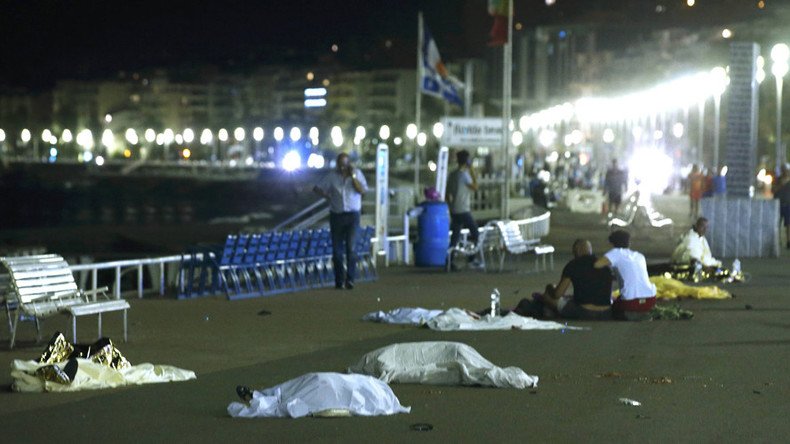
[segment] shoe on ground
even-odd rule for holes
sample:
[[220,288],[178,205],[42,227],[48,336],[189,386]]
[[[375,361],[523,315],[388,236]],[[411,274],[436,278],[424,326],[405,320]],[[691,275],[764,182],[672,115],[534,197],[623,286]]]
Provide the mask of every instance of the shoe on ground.
[[346,288],[344,289],[350,290],[354,289],[354,282],[352,281],[347,281],[344,286]]
[[336,289],[343,289],[344,287],[344,285],[340,283],[336,283],[335,286]]

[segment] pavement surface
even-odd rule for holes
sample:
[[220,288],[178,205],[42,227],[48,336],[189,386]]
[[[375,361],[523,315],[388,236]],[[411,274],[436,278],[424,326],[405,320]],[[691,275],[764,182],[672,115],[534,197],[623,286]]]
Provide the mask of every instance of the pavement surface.
[[[501,290],[503,306],[515,305],[521,297],[557,280],[575,237],[590,238],[597,252],[605,252],[607,231],[597,215],[572,214],[560,209],[553,212],[551,233],[546,240],[557,247],[554,271],[485,273],[468,270],[447,274],[443,270],[406,267],[381,268],[379,281],[359,284],[353,291],[327,289],[231,302],[219,296],[183,301],[166,298],[131,299],[130,342],[116,344],[132,363],[153,362],[194,370],[199,377],[194,381],[65,394],[22,394],[10,392],[10,373],[0,374],[0,425],[4,442],[145,442],[393,442],[430,441],[453,442],[493,441],[502,442],[782,442],[790,431],[790,374],[790,260],[786,254],[780,258],[742,259],[744,269],[752,274],[751,282],[727,286],[737,297],[720,301],[681,300],[679,305],[694,312],[693,320],[638,322],[567,322],[586,330],[551,331],[436,332],[421,328],[363,323],[359,317],[368,312],[406,306],[483,308],[493,287]],[[541,378],[537,389],[522,390],[392,384],[396,396],[413,412],[386,417],[321,419],[232,419],[226,413],[227,404],[237,399],[234,386],[268,387],[311,371],[343,371],[367,352],[392,343],[440,340],[468,343],[497,366],[517,366]],[[657,203],[658,209],[678,219],[676,230],[634,228],[633,247],[655,262],[668,258],[676,238],[688,225],[685,198],[668,198]],[[28,322],[20,326],[21,343],[12,351],[0,349],[0,366],[8,369],[13,359],[36,359],[45,344],[34,344],[35,330]],[[45,340],[56,330],[68,331],[66,317],[47,319],[42,327]],[[105,335],[122,338],[120,315],[105,316]],[[90,319],[80,319],[80,332],[87,342],[95,332]],[[431,431],[412,431],[411,424],[431,423]],[[618,398],[636,399],[642,406],[625,406]]]

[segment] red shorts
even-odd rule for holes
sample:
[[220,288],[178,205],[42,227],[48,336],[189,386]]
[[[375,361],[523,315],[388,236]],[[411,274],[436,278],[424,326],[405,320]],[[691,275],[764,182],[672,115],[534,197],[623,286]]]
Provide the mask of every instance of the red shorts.
[[656,297],[650,297],[648,298],[644,298],[628,300],[623,300],[621,297],[615,300],[612,305],[612,310],[615,312],[649,312],[655,305],[656,301]]

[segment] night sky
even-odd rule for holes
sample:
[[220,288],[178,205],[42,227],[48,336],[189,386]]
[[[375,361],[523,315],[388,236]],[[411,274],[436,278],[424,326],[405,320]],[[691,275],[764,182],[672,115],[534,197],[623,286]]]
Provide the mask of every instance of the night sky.
[[[485,0],[414,0],[226,1],[118,1],[114,0],[94,1],[0,1],[0,86],[40,90],[50,88],[57,79],[72,78],[82,79],[111,77],[120,70],[130,71],[160,67],[176,68],[212,64],[224,69],[242,69],[263,64],[333,62],[357,68],[374,67],[410,67],[414,65],[417,11],[422,9],[445,59],[479,56],[484,49],[491,18],[487,17]],[[686,1],[560,0],[552,7],[547,7],[544,0],[516,0],[517,19],[526,25],[572,23],[580,17],[615,17],[623,24],[658,24],[653,10],[657,3],[665,3],[681,12]],[[734,13],[733,5],[753,3],[749,0],[698,0],[699,10],[692,19],[709,20],[728,11]],[[328,49],[336,42],[341,50],[335,55]],[[664,20],[677,19],[677,15],[664,14]],[[713,8],[713,3],[731,6],[727,8]],[[689,13],[685,12],[686,23],[692,23]]]

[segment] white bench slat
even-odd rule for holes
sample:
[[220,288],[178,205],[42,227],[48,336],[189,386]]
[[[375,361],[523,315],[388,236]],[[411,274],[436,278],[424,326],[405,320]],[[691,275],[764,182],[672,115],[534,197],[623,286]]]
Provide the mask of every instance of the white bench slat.
[[83,304],[72,306],[67,308],[68,312],[75,316],[79,316],[97,314],[105,312],[124,310],[129,309],[130,305],[127,301],[120,299],[122,300],[117,300],[105,301]]
[[34,296],[38,294],[42,295],[55,294],[55,295],[67,292],[77,293],[78,289],[76,283],[71,282],[69,283],[65,283],[46,286],[38,286],[24,287],[20,288],[15,285],[13,286],[17,294],[21,296]]
[[64,268],[60,268],[48,269],[41,269],[21,271],[11,268],[14,275],[15,280],[22,280],[29,279],[46,277],[63,276],[73,276],[71,272],[68,268]]
[[68,267],[68,263],[61,259],[58,261],[51,261],[44,263],[32,262],[28,262],[12,264],[7,264],[8,268],[14,272],[23,272],[28,271],[43,270],[64,269]]
[[70,276],[56,276],[52,277],[40,278],[32,279],[16,280],[14,284],[17,288],[26,288],[48,286],[58,285],[65,284],[72,284],[76,285],[74,279]]

